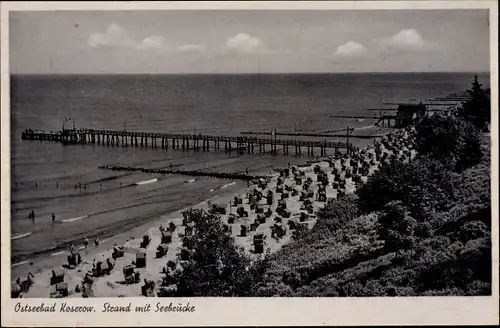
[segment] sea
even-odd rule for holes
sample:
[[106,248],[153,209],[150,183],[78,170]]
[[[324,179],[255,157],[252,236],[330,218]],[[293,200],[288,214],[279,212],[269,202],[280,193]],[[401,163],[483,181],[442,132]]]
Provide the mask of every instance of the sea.
[[[244,172],[248,169],[251,174],[266,174],[276,167],[300,164],[312,159],[306,156],[273,156],[269,154],[240,154],[221,151],[188,151],[142,147],[115,147],[96,145],[68,145],[47,141],[22,141],[21,134],[25,129],[55,131],[65,128],[80,128],[222,135],[238,135],[242,132],[263,132],[338,133],[347,126],[357,129],[352,134],[375,134],[379,132],[372,119],[342,119],[330,117],[336,115],[373,115],[367,108],[395,108],[383,103],[418,102],[462,91],[469,87],[474,73],[423,73],[357,74],[303,74],[187,75],[19,75],[11,76],[11,262],[14,266],[39,262],[59,254],[71,244],[81,245],[84,237],[106,239],[152,221],[162,216],[200,203],[221,194],[241,189],[244,182],[209,178],[194,178],[185,176],[105,171],[97,168],[102,165],[130,165],[147,168],[169,168],[223,172]],[[479,74],[480,82],[489,87],[489,74]],[[361,145],[371,140],[350,138],[353,143]],[[27,217],[31,211],[35,211],[35,223]],[[158,179],[146,184],[135,183]],[[344,141],[341,137],[327,140]]]

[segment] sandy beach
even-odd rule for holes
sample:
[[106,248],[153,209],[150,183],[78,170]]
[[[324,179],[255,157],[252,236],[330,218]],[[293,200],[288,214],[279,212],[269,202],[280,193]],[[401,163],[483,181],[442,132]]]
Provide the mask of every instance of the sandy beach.
[[[316,211],[322,207],[329,201],[354,192],[357,184],[364,183],[380,164],[393,158],[408,159],[415,156],[415,152],[411,145],[411,130],[395,130],[372,144],[365,147],[356,149],[349,155],[324,158],[301,165],[278,170],[267,178],[249,182],[246,188],[239,189],[235,192],[222,193],[191,208],[208,210],[213,206],[220,208],[225,207],[219,214],[221,220],[238,245],[242,246],[251,257],[258,257],[267,252],[273,253],[292,240],[292,232],[300,223],[312,228],[316,222]],[[80,297],[84,296],[103,297],[122,297],[141,296],[143,281],[154,281],[155,285],[152,295],[156,294],[162,287],[162,273],[169,261],[177,262],[177,256],[182,246],[182,236],[187,233],[181,210],[162,217],[147,226],[142,226],[125,233],[101,241],[97,248],[91,239],[88,249],[77,244],[75,252],[81,256],[81,263],[75,266],[46,267],[31,271],[33,275],[20,277],[22,288],[21,297]],[[171,232],[171,240],[167,241],[168,250],[165,255],[157,258],[157,248],[162,242],[162,232],[160,226]],[[131,271],[140,272],[140,281],[125,284],[123,268],[130,265]],[[109,274],[96,275],[94,269],[99,261],[102,268],[110,268]],[[140,267],[137,262],[137,253],[145,253],[146,267]],[[122,247],[122,256],[113,258],[114,247]],[[257,234],[263,241],[261,250],[254,241]],[[87,281],[87,290],[82,294],[82,281]],[[149,243],[145,248],[142,244],[143,238],[149,238]],[[64,259],[69,254],[69,250],[59,255]],[[68,284],[58,286],[57,281]]]

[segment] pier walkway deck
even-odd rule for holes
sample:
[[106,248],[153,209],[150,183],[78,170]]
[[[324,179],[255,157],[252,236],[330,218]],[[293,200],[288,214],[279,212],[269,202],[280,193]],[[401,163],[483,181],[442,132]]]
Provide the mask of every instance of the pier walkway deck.
[[[223,136],[196,134],[183,134],[108,130],[86,129],[66,129],[56,132],[47,132],[28,129],[23,132],[21,136],[22,140],[43,140],[61,142],[65,144],[94,144],[107,146],[138,147],[160,147],[165,150],[170,147],[174,149],[211,151],[209,150],[223,150],[227,152],[236,151],[251,153],[260,152],[258,153],[270,152],[274,155],[302,155],[302,148],[307,149],[307,156],[314,156],[314,149],[319,150],[319,156],[327,156],[337,154],[342,150],[349,152],[352,148],[351,143],[341,142],[295,140],[287,140],[272,138],[263,138],[240,136]],[[290,153],[290,148],[294,148],[295,152]],[[327,154],[327,150],[333,150],[333,152]]]

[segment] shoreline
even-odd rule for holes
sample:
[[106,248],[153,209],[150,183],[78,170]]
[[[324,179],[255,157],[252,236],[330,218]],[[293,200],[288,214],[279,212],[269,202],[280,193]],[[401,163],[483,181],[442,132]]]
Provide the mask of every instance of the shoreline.
[[[95,247],[93,241],[89,239],[89,246],[85,255],[88,256],[99,254],[112,248],[114,244],[122,244],[129,240],[133,236],[145,234],[148,230],[162,222],[174,216],[178,217],[182,217],[181,212],[191,208],[197,208],[213,198],[223,197],[237,191],[232,190],[212,196],[199,203],[173,211],[167,213],[151,219],[128,230],[112,234],[106,234],[104,239],[100,240],[98,247]],[[44,270],[52,269],[55,265],[60,266],[62,265],[57,263],[66,263],[65,257],[62,257],[63,254],[68,255],[68,249],[57,249],[59,250],[48,251],[42,256],[32,259],[25,260],[15,263],[11,263],[11,281],[14,282],[17,276],[27,276],[29,272],[34,273],[38,273]],[[83,244],[75,244],[76,251],[85,251]],[[50,264],[41,264],[36,262],[49,260]],[[241,185],[239,193],[245,188]],[[51,258],[53,255],[55,258]]]
[[[176,222],[179,228],[182,221],[182,212],[191,208],[207,210],[209,202],[213,200],[217,204],[227,204],[236,196],[245,198],[244,194],[250,190],[252,186],[238,186],[237,190],[232,190],[210,197],[195,205],[185,207],[180,210],[168,213],[124,232],[109,237],[102,240],[97,248],[89,245],[89,249],[84,252],[83,246],[76,246],[77,251],[82,252],[83,266],[88,266],[92,258],[106,258],[114,246],[123,246],[131,250],[133,254],[137,253],[142,236],[149,235],[152,239],[151,244],[156,245],[160,243],[158,237],[159,232],[158,228],[166,222]],[[39,281],[41,276],[50,276],[52,270],[61,267],[61,263],[65,263],[65,257],[62,256],[48,264],[42,265],[30,265],[24,264],[16,266],[11,265],[11,281],[14,281],[17,276],[25,276],[28,272],[35,273],[35,283],[39,288],[30,289],[24,296],[29,297],[48,297],[53,286],[47,285],[48,278],[44,281]],[[319,165],[324,169],[330,167],[333,160],[333,156],[316,157],[316,159],[310,158],[305,160],[303,165],[295,166],[302,172],[314,175],[314,166]],[[74,289],[83,278],[81,269],[64,270],[68,273],[70,290]],[[273,253],[291,241],[291,232],[276,242],[268,238],[267,245]],[[233,229],[232,233],[236,243],[245,248],[247,254],[251,255],[252,240],[236,237],[239,233]],[[294,200],[288,210],[292,213],[291,218],[295,218],[301,213],[300,203]],[[270,176],[271,183],[277,183],[280,168],[274,167]],[[355,147],[360,151],[373,148],[375,144],[375,140],[367,145]],[[386,136],[401,130],[393,129],[389,131],[385,131],[376,135]],[[312,219],[307,222],[310,230],[316,222],[315,215],[311,215]],[[353,181],[346,188],[346,193],[352,193],[355,189]],[[149,279],[157,279],[159,275],[159,267],[157,271],[149,275]],[[179,248],[180,237],[173,236],[172,247],[174,243]],[[176,252],[169,251],[167,259],[176,259]],[[327,198],[337,198],[337,193],[327,192]],[[123,296],[131,296],[131,291],[125,291]],[[68,255],[68,251],[62,251],[59,255]],[[319,206],[315,206],[314,214],[324,203]],[[106,276],[96,280],[110,280]],[[227,214],[221,220],[227,222]],[[122,270],[114,270],[119,276]],[[270,230],[270,225],[264,228],[260,228]]]
[[[11,263],[12,271],[18,272],[21,274],[28,273],[30,270],[18,270],[18,266],[24,266],[32,262],[37,262],[41,258],[50,259],[51,255],[56,255],[70,246],[69,245],[57,246],[52,248],[43,250],[32,255],[20,255],[16,261]],[[139,224],[138,226],[132,227],[128,230],[116,232],[107,232],[97,237],[102,238],[101,244],[110,239],[114,239],[118,236],[125,235],[130,233],[153,222],[157,221],[162,217],[170,216],[173,213],[182,211],[198,204],[194,204],[179,209],[161,214],[155,218],[152,216],[147,219],[145,223]],[[394,129],[381,128],[373,125],[359,127],[354,130],[364,130],[368,128],[370,134],[379,137],[388,133]],[[364,147],[368,144],[371,144],[377,140],[357,140],[357,142],[353,142],[353,145],[360,147]],[[301,165],[313,161],[318,160],[322,157],[318,156],[308,157],[304,156],[303,160]],[[269,171],[263,169],[251,173],[254,175],[269,175]],[[268,169],[273,173],[277,172],[276,167],[274,165]],[[19,233],[15,236],[21,237],[31,234],[29,233]],[[39,271],[39,268],[44,266],[35,266],[33,271]],[[203,199],[201,203],[211,198]],[[89,249],[94,249],[94,247],[90,245]],[[231,182],[240,181],[236,179]],[[11,261],[15,260],[11,256]],[[93,240],[91,240],[91,244],[93,244]],[[226,181],[221,179],[221,182]],[[330,155],[324,157],[331,157]]]

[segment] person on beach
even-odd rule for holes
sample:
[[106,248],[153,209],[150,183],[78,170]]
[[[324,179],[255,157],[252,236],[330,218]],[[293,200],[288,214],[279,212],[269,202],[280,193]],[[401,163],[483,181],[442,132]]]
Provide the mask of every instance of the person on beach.
[[94,243],[96,248],[97,247],[99,246],[99,239],[100,238],[96,237]]
[[75,250],[75,247],[71,242],[70,247],[70,254],[73,255]]
[[85,237],[84,240],[84,246],[87,250],[89,242],[87,237]]
[[57,180],[56,182],[56,188],[60,187],[59,186],[59,184]]
[[246,173],[248,176],[249,172],[248,168],[246,168],[246,169]]
[[55,220],[56,218],[54,213],[52,213],[52,223],[55,223]]
[[35,212],[32,210],[30,214],[31,214],[32,223],[34,224],[35,222]]

